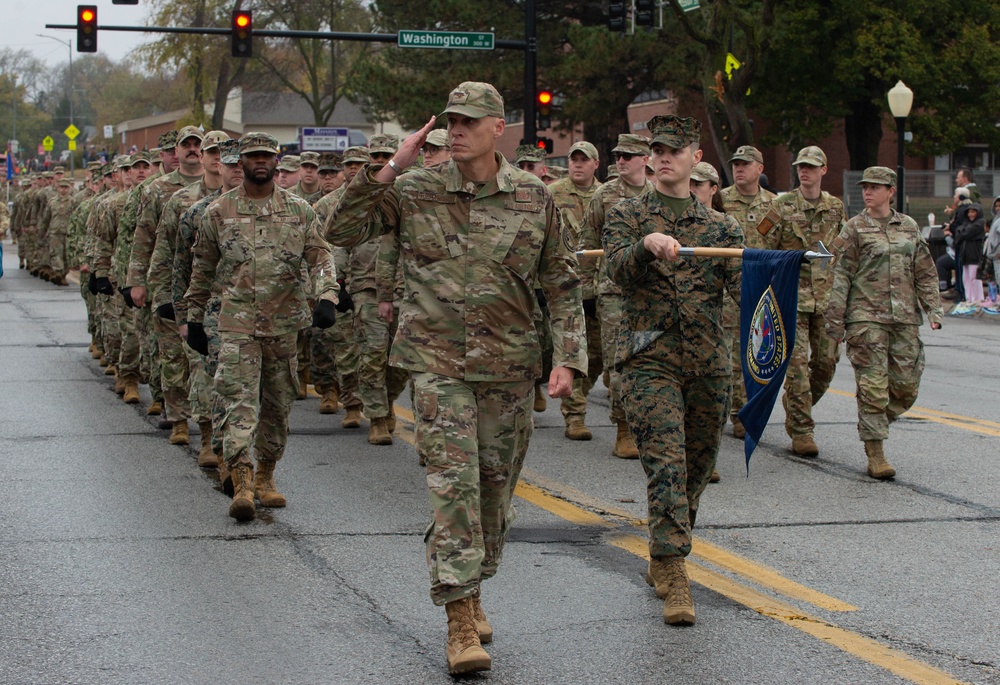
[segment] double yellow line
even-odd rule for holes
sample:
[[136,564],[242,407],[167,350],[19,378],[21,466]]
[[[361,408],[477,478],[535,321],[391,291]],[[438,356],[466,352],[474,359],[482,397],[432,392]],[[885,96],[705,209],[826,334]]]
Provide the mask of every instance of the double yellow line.
[[[856,612],[857,607],[788,579],[774,570],[696,537],[687,564],[689,575],[693,581],[757,612],[801,631],[854,656],[919,685],[954,685],[961,682],[949,674],[877,641],[833,624],[821,618],[802,611],[797,606],[761,591],[720,572],[724,571],[782,596],[832,612]],[[573,524],[605,529],[608,543],[648,561],[648,539],[627,531],[632,528],[645,528],[645,522],[621,510],[525,469],[515,491],[518,497]],[[410,444],[414,443],[412,411],[396,406],[396,416],[409,423],[395,434]]]

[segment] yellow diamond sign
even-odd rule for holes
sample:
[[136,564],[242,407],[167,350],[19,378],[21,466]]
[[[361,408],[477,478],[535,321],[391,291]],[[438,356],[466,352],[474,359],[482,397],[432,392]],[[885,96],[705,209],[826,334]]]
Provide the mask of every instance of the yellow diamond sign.
[[73,140],[80,134],[80,130],[71,123],[63,132],[69,140]]
[[54,142],[51,136],[47,136],[42,140],[43,151],[52,151],[54,144]]

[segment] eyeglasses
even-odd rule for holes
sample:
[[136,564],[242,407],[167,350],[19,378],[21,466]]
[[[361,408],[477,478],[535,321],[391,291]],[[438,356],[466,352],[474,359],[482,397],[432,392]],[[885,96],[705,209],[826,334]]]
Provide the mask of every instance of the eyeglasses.
[[620,159],[625,161],[629,161],[636,157],[641,155],[633,153],[618,152],[614,152],[613,156],[616,161]]

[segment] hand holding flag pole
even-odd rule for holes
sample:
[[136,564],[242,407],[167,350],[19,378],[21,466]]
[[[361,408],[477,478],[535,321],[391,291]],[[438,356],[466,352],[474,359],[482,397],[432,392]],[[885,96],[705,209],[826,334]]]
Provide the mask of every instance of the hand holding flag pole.
[[[730,258],[742,258],[744,250],[743,248],[686,247],[681,247],[678,252],[679,256]],[[804,251],[804,259],[811,261],[821,259],[824,270],[833,256],[820,240],[817,245],[817,250]],[[604,250],[600,249],[579,250],[574,253],[579,258],[598,258],[604,256]]]

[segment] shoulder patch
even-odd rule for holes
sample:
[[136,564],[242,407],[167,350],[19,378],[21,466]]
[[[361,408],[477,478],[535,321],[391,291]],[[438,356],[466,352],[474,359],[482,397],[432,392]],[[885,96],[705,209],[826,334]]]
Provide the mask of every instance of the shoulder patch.
[[761,236],[766,236],[781,219],[781,213],[777,208],[772,207],[758,224],[756,229]]

